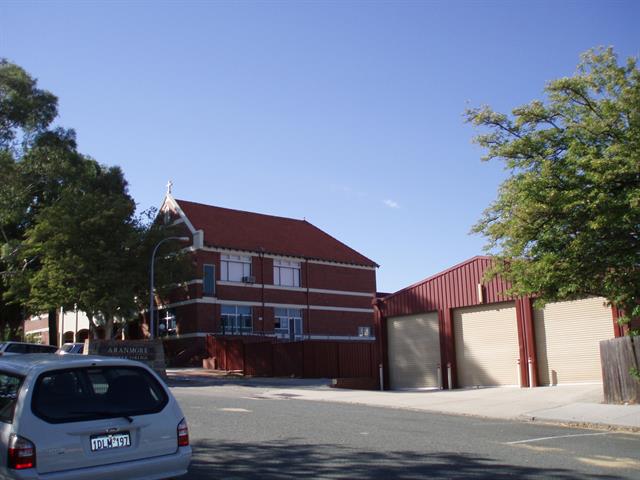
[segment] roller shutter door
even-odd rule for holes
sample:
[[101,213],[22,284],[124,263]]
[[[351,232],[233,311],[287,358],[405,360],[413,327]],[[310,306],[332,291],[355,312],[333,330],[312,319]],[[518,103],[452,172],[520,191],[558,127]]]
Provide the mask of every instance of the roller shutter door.
[[543,309],[534,310],[534,322],[539,379],[540,385],[553,385],[565,383],[585,383],[602,381],[599,347],[599,341],[614,337],[611,309],[605,305],[605,299],[600,297],[592,297],[587,299],[572,301],[548,303]]
[[458,385],[462,387],[480,386],[519,385],[518,370],[519,347],[515,303],[502,303],[454,310],[453,314]]
[[437,368],[440,363],[440,340],[438,316],[437,312],[397,317],[390,317],[387,322],[388,347],[391,389],[438,387]]

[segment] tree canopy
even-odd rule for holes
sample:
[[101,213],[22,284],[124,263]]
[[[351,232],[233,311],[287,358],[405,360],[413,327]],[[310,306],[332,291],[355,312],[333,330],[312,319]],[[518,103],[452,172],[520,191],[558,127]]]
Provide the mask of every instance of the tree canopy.
[[[2,60],[0,66],[0,239],[1,250],[0,263],[0,319],[16,324],[24,314],[77,307],[95,318],[101,318],[109,336],[115,318],[135,318],[148,297],[148,263],[152,247],[163,237],[171,234],[147,216],[136,216],[136,205],[128,190],[128,185],[120,168],[105,166],[78,151],[75,131],[51,126],[57,115],[57,97],[37,87],[37,82],[18,66]],[[183,255],[162,256],[158,264],[157,283],[162,291],[184,277],[190,265]]]
[[483,160],[502,160],[511,174],[500,186],[497,198],[485,211],[473,231],[484,235],[488,240],[487,250],[499,257],[492,275],[499,274],[512,282],[511,294],[536,295],[543,301],[571,299],[589,295],[602,295],[625,312],[624,321],[639,314],[640,286],[640,76],[635,57],[620,65],[612,48],[599,48],[584,53],[574,76],[551,81],[545,86],[546,98],[515,108],[510,115],[496,112],[486,106],[466,111],[467,121],[486,130],[474,139],[487,150]]

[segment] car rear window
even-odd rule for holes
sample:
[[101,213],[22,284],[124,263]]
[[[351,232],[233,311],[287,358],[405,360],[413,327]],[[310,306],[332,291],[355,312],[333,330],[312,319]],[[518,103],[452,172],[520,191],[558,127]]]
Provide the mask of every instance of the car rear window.
[[36,382],[32,399],[32,409],[35,415],[50,423],[61,423],[150,414],[159,412],[166,406],[168,399],[166,392],[155,378],[146,370],[136,367],[90,367],[52,371],[40,375]]
[[83,353],[83,344],[64,344],[61,348],[62,351],[69,353]]
[[0,372],[0,421],[6,423],[12,423],[14,414],[15,407],[17,402],[18,394],[23,381],[23,377],[3,372]]
[[59,349],[55,346],[47,345],[34,344],[30,344],[32,345],[28,345],[27,350],[28,353],[53,353],[57,351]]
[[57,347],[48,345],[35,344],[23,343],[9,343],[7,346],[5,351],[11,353],[52,353],[57,351]]
[[7,352],[14,353],[27,353],[27,350],[28,344],[14,343],[12,344],[8,344],[8,345],[5,351]]

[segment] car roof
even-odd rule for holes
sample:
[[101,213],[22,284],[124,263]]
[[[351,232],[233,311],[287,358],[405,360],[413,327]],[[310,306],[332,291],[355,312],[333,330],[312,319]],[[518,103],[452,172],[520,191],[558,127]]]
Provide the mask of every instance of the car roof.
[[97,366],[141,366],[142,363],[120,358],[100,356],[96,355],[55,355],[48,353],[35,353],[31,354],[4,356],[0,357],[0,370],[9,371],[16,374],[25,375],[32,373],[40,373],[44,371],[68,368],[73,368]]

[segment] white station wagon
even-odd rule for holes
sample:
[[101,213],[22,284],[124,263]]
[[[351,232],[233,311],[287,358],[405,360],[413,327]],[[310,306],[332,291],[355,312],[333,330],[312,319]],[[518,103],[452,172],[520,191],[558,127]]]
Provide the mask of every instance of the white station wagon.
[[187,424],[179,405],[169,390],[153,371],[141,363],[116,358],[76,355],[27,354],[0,358],[0,478],[12,479],[89,480],[144,480],[171,478],[186,474],[191,457]]

